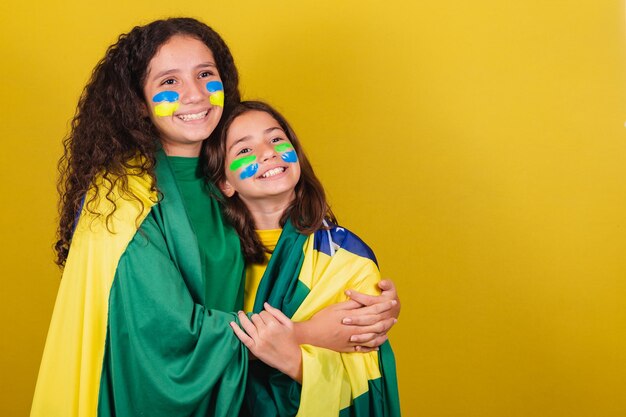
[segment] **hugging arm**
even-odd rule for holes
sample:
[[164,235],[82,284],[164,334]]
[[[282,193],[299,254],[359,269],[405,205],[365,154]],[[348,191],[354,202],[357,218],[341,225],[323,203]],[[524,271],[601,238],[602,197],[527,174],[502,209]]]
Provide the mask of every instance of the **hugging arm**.
[[375,349],[387,340],[387,333],[397,321],[400,311],[400,303],[395,286],[391,280],[382,280],[378,284],[382,294],[375,296],[366,294],[353,290],[347,290],[346,293],[351,299],[347,301],[331,305],[319,311],[308,320],[294,324],[297,339],[300,344],[308,344],[340,352],[352,352],[356,351],[367,352]]
[[110,297],[109,322],[103,374],[105,382],[101,391],[100,407],[110,406],[120,410],[142,409],[152,416],[190,415],[197,409],[214,408],[216,416],[229,416],[237,413],[243,400],[243,394],[239,388],[246,379],[248,361],[246,351],[226,325],[237,316],[233,314],[209,309],[193,300],[189,285],[200,280],[189,276],[183,277],[171,258],[162,233],[154,216],[149,216],[142,225],[142,234],[138,233],[120,260]]
[[[262,377],[268,389],[261,398],[272,398],[271,404],[263,403],[264,408],[272,406],[280,409],[286,404],[292,407],[289,412],[307,415],[333,415],[344,409],[355,407],[356,416],[370,415],[368,411],[364,414],[359,414],[366,410],[376,410],[376,415],[400,415],[393,412],[385,414],[397,401],[397,386],[394,392],[395,376],[393,357],[389,343],[383,342],[379,352],[363,351],[357,354],[352,346],[347,348],[350,353],[344,353],[314,346],[297,340],[294,329],[301,323],[293,322],[280,311],[264,303],[265,310],[248,318],[244,313],[239,313],[240,327],[232,321],[231,326],[235,333],[251,353],[267,365],[283,373],[283,380],[268,370]],[[319,317],[310,318],[311,330],[326,323],[322,318],[334,317],[336,322],[324,331],[309,335],[310,340],[319,337],[326,343],[340,345],[341,332],[335,329],[349,328],[348,336],[354,333],[354,326],[341,325],[341,317],[347,317],[346,313],[356,309],[365,314],[353,316],[368,323],[372,316],[390,314],[397,304],[374,297],[363,302],[375,301],[366,307],[352,300],[330,306],[318,312]],[[367,389],[372,381],[382,381],[383,391],[395,394],[380,398],[380,391]],[[383,363],[388,364],[390,359],[392,363],[388,376],[383,370]],[[377,322],[361,326],[371,329]],[[289,386],[298,388],[282,389]],[[286,380],[291,380],[291,386]]]

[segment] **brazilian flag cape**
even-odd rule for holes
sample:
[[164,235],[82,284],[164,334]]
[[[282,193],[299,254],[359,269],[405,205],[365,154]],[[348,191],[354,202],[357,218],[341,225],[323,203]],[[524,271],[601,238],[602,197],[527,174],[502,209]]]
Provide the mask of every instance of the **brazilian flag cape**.
[[[400,416],[400,410],[394,356],[388,340],[380,348],[379,352],[363,353],[340,353],[308,345],[301,345],[303,357],[303,380],[301,386],[282,373],[258,361],[252,361],[247,384],[245,406],[241,415],[258,417],[291,416],[307,417],[346,416]],[[326,306],[346,300],[345,290],[350,289],[373,295],[380,293],[377,284],[381,279],[375,256],[369,247],[357,236],[344,228],[334,226],[328,230],[320,230],[309,236],[299,234],[291,224],[287,221],[261,280],[254,303],[254,312],[261,312],[264,301],[281,310],[294,321],[305,321]]]
[[[210,309],[204,306],[206,276],[202,274],[203,267],[197,240],[185,210],[180,192],[166,156],[159,151],[155,170],[159,195],[151,190],[151,178],[130,167],[127,175],[129,188],[141,201],[134,201],[101,178],[95,180],[87,198],[95,196],[97,213],[111,213],[114,204],[116,210],[106,223],[106,216],[96,216],[85,206],[78,220],[60,286],[41,365],[31,413],[31,417],[118,417],[237,416],[242,403],[247,372],[247,351],[234,335],[228,323],[237,319],[235,314]],[[223,223],[217,202],[211,200],[215,234],[224,242],[214,250],[240,254],[239,242],[235,232]],[[223,279],[243,280],[243,262],[233,263],[232,257],[223,265],[213,265],[223,271]],[[229,312],[240,308],[235,299]]]

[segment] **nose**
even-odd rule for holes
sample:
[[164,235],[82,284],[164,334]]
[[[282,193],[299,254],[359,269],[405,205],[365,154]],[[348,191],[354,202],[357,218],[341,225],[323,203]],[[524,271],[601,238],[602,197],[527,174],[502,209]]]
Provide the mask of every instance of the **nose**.
[[272,144],[267,144],[266,142],[259,150],[259,160],[263,162],[265,162],[275,159],[273,158],[277,158],[278,154]]
[[204,87],[204,83],[194,80],[186,83],[181,90],[181,102],[184,104],[192,104],[203,100],[208,94],[207,90]]

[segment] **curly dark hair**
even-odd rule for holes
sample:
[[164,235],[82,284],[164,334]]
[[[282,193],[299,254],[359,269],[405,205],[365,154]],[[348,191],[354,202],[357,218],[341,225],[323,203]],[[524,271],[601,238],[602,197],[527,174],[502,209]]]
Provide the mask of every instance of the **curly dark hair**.
[[[116,43],[109,47],[104,57],[97,65],[79,100],[76,112],[71,123],[71,130],[63,141],[64,153],[58,164],[60,175],[58,182],[60,222],[55,250],[57,254],[56,264],[64,266],[68,254],[76,219],[82,207],[97,215],[107,215],[107,223],[113,213],[96,213],[94,207],[95,196],[84,201],[90,187],[95,186],[94,179],[98,174],[102,176],[107,198],[113,202],[112,190],[117,187],[125,197],[140,201],[128,187],[128,175],[149,175],[152,179],[152,189],[156,191],[156,179],[154,174],[155,154],[159,146],[157,130],[144,111],[145,102],[143,88],[149,63],[162,45],[175,35],[185,35],[201,40],[213,53],[224,88],[225,98],[223,115],[227,115],[240,100],[238,85],[238,73],[229,49],[219,34],[202,22],[191,18],[170,18],[135,27],[129,33],[120,35]],[[222,125],[221,121],[209,138],[218,137]]]
[[[296,134],[287,121],[280,113],[268,104],[260,101],[243,101],[233,108],[224,121],[219,140],[208,141],[203,151],[206,162],[204,166],[206,178],[218,186],[226,181],[226,141],[229,128],[236,118],[251,111],[259,111],[267,113],[275,119],[286,134],[298,156],[301,171],[300,178],[295,188],[295,198],[283,214],[280,220],[281,227],[289,220],[300,233],[308,235],[324,227],[325,220],[332,224],[337,224],[337,220],[328,203],[323,186],[315,174],[311,165]],[[236,229],[240,237],[243,254],[247,263],[263,263],[265,259],[265,254],[270,252],[261,242],[256,231],[254,219],[244,202],[235,194],[229,198],[218,196],[223,203],[225,216]]]

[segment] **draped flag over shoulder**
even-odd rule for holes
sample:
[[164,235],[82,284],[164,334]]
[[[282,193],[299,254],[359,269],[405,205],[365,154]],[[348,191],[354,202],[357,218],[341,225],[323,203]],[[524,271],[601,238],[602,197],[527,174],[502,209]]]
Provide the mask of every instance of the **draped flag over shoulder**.
[[[100,177],[89,193],[96,194],[95,207],[85,204],[77,224],[58,295],[39,374],[31,417],[90,417],[101,416],[199,417],[214,416],[231,417],[239,413],[247,371],[247,351],[232,332],[228,322],[236,320],[236,314],[205,308],[205,279],[198,244],[172,171],[164,153],[159,151],[155,168],[161,200],[151,188],[151,177],[128,171],[128,187],[141,201],[131,200],[114,187],[110,196]],[[226,237],[219,246],[237,258],[240,246],[236,234],[223,223],[218,203],[210,199],[207,215],[218,238]],[[220,278],[240,286],[243,276],[243,260],[240,268],[230,259],[214,265],[223,272]],[[117,207],[108,224],[105,216],[97,216],[92,212],[111,213],[112,203]],[[231,300],[230,312],[241,307]],[[141,161],[136,159],[135,166],[141,166]]]
[[[282,373],[259,362],[251,363],[246,395],[247,412],[256,417],[292,416],[305,417],[329,416],[354,417],[377,416],[400,416],[399,400],[394,356],[388,340],[380,348],[379,352],[361,353],[340,353],[308,345],[302,345],[303,361],[303,379],[302,386]],[[364,242],[351,232],[341,227],[333,227],[329,230],[320,230],[310,236],[300,235],[289,222],[285,226],[260,283],[255,299],[254,312],[261,312],[264,301],[281,310],[294,321],[303,321],[309,319],[319,310],[332,304],[347,300],[345,289],[352,289],[371,295],[377,295],[380,275],[374,254]]]

